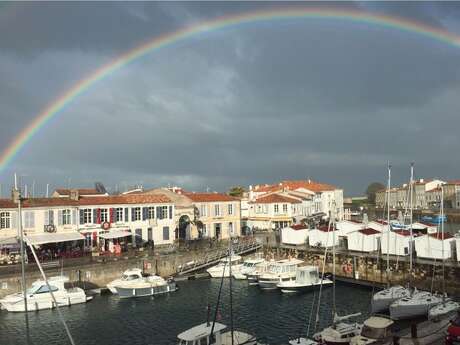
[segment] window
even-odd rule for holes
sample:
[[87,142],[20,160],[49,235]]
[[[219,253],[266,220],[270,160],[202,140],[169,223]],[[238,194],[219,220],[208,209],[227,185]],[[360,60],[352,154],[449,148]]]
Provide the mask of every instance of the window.
[[54,210],[46,210],[45,213],[45,225],[54,225]]
[[200,216],[207,216],[207,206],[206,204],[202,204],[201,206],[200,204]]
[[9,212],[1,212],[0,215],[0,229],[6,229],[11,227],[11,216]]
[[160,219],[167,219],[168,217],[168,206],[161,206],[160,209],[161,216]]
[[214,214],[215,216],[219,216],[221,215],[220,212],[220,206],[219,204],[215,204],[214,207]]
[[287,204],[283,204],[283,213],[287,213],[288,211],[288,205]]
[[32,211],[29,211],[24,213],[24,227],[27,228],[33,228],[35,227],[34,220],[34,214],[36,214]]
[[232,236],[233,234],[233,223],[231,222],[230,221],[228,225],[229,231],[229,235]]
[[116,208],[115,219],[116,222],[122,222],[123,220],[123,208]]
[[141,208],[139,207],[135,207],[133,208],[132,209],[132,221],[137,221],[141,220]]
[[62,210],[62,224],[65,225],[70,225],[71,223],[71,210],[69,209],[64,209],[66,210]]
[[207,236],[207,226],[208,225],[204,224],[202,226],[202,236],[205,237]]
[[100,222],[102,223],[107,222],[109,221],[108,214],[108,209],[103,208],[105,209],[100,209]]
[[280,205],[276,204],[274,206],[274,211],[275,213],[279,213],[279,206]]
[[[48,293],[49,293],[50,290],[49,290],[47,285],[44,285],[40,287],[35,293],[35,294]],[[52,293],[53,292],[58,291],[58,288],[54,287],[55,286],[50,285]]]
[[169,228],[170,227],[167,226],[163,227],[163,240],[169,240]]
[[92,210],[90,209],[83,209],[83,224],[87,224],[92,223]]
[[148,219],[154,219],[155,217],[155,208],[153,207],[148,207],[148,211],[147,216]]
[[233,204],[228,204],[228,213],[229,215],[233,215]]

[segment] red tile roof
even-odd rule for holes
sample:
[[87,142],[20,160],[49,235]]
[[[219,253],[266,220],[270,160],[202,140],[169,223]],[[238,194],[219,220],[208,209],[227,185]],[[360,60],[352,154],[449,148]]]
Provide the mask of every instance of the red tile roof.
[[289,203],[294,204],[301,203],[301,201],[300,200],[284,196],[285,195],[275,194],[271,194],[269,195],[260,197],[254,201],[250,202],[253,203],[263,204],[276,203]]
[[447,181],[447,184],[460,185],[460,180],[458,179],[454,179],[456,180],[451,180]]
[[295,230],[299,230],[308,229],[308,226],[301,224],[293,224],[295,225],[291,225],[290,227]]
[[[102,193],[93,188],[80,188],[82,189],[77,189],[78,193],[82,196],[87,195],[102,195],[105,193]],[[71,189],[58,188],[60,189],[56,189],[55,192],[61,195],[70,195]]]
[[271,192],[283,190],[283,189],[294,190],[302,188],[307,189],[314,192],[331,191],[337,189],[335,186],[328,184],[316,182],[309,180],[286,180],[276,184],[268,185],[256,186],[254,190],[256,192]]
[[[436,239],[441,240],[443,239],[442,233],[433,233],[428,235]],[[450,239],[454,237],[452,234],[445,232],[444,233],[444,239]]]
[[387,221],[379,219],[378,220],[374,220],[374,222],[382,225],[387,225]]
[[315,229],[325,232],[328,232],[336,230],[337,229],[335,229],[332,227],[328,228],[330,227],[327,225],[322,225],[324,226],[320,226]]
[[188,192],[183,194],[194,202],[222,202],[237,201],[240,199],[225,194],[219,193],[190,193]]
[[[136,195],[99,196],[91,197],[80,197],[78,201],[67,198],[28,198],[23,200],[22,206],[26,208],[31,207],[37,207],[80,206],[105,205],[118,204],[138,204],[161,203],[171,203],[170,199],[164,195]],[[15,208],[18,206],[10,199],[0,199],[0,208]]]
[[372,235],[380,233],[381,232],[371,228],[366,228],[364,229],[357,230],[361,233],[365,235]]
[[408,230],[403,230],[402,229],[393,231],[395,233],[402,236],[406,236],[404,237],[410,236],[410,231]]

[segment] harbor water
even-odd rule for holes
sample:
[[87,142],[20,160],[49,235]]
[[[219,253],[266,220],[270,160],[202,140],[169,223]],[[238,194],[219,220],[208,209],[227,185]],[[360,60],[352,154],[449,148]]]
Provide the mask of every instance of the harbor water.
[[[211,305],[213,316],[220,283],[220,279],[205,279],[201,280],[179,282],[179,291],[162,296],[120,300],[117,296],[111,295],[96,296],[90,303],[61,308],[76,343],[80,345],[166,345],[177,344],[176,336],[181,332],[202,322],[206,322],[207,314],[207,304]],[[235,328],[247,331],[273,345],[287,344],[288,339],[294,337],[300,333],[305,334],[314,292],[303,294],[285,295],[277,291],[263,292],[255,286],[248,286],[247,281],[233,281],[233,311]],[[45,344],[69,344],[56,310],[48,310],[29,313],[29,343],[26,334],[25,317],[24,313],[9,313],[3,310],[0,313],[0,345]],[[369,312],[371,289],[337,283],[337,310],[340,315],[362,312],[364,314],[356,321],[362,321]],[[326,326],[331,319],[331,310],[332,288],[324,288],[322,295],[319,328]],[[227,278],[224,283],[222,294],[222,305],[218,313],[219,322],[229,325],[229,294]]]

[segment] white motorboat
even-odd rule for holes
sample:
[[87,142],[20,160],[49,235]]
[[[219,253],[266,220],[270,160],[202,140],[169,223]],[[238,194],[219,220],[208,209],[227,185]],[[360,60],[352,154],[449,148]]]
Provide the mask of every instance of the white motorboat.
[[349,344],[351,339],[360,333],[362,328],[362,324],[343,322],[343,321],[353,317],[359,316],[360,313],[340,317],[337,315],[334,316],[334,321],[332,325],[313,335],[313,339],[321,344],[330,345]]
[[308,338],[304,338],[300,337],[301,338],[294,339],[289,341],[289,344],[292,345],[319,345],[321,344],[316,341]]
[[266,290],[270,290],[277,289],[277,284],[281,282],[289,280],[295,277],[297,268],[299,264],[303,263],[303,261],[296,259],[283,259],[269,264],[266,272],[259,276],[258,280],[259,288]]
[[121,285],[115,287],[120,298],[126,298],[141,297],[150,296],[172,292],[177,291],[177,285],[173,279],[166,280],[161,277],[154,275],[148,276],[139,281],[128,282]]
[[366,320],[365,320],[360,334],[352,338],[349,345],[366,345],[371,344],[388,345],[393,344],[393,329],[394,321],[387,317],[379,316],[372,316]]
[[[249,345],[257,345],[259,344],[254,336],[244,332],[236,330],[233,331],[233,343],[232,340],[232,331],[223,332],[227,327],[223,324],[217,322],[214,324],[214,328],[212,331],[212,323],[205,323],[201,324],[183,332],[178,335],[179,345],[238,345],[242,344]],[[210,336],[213,330],[213,340]]]
[[[87,296],[82,288],[72,288],[66,289],[64,285],[69,281],[68,277],[62,276],[58,276],[56,277],[49,277],[48,282],[56,300],[58,306],[68,306],[76,304],[85,303],[91,300],[93,296]],[[56,307],[46,282],[42,280],[36,280],[26,292],[27,296],[27,307],[28,311],[35,311],[45,309],[52,309]],[[25,312],[24,297],[24,293],[15,293],[4,297],[0,302],[2,308],[12,312]]]
[[143,278],[142,270],[138,268],[132,268],[134,269],[129,269],[123,272],[122,277],[118,279],[114,280],[108,284],[107,283],[107,288],[109,289],[112,294],[117,294],[117,290],[116,290],[115,286],[122,286],[127,283],[132,283],[136,281],[141,281]]
[[253,272],[246,275],[249,285],[258,285],[258,280],[260,276],[266,272],[269,265],[271,263],[276,262],[273,260],[269,260],[271,261],[265,261],[261,263],[256,265],[255,269]]
[[377,313],[387,311],[392,303],[402,298],[410,297],[410,290],[402,286],[393,286],[386,289],[380,291],[373,295],[371,303],[371,307],[372,313]]
[[[229,258],[228,256],[220,260],[218,264],[207,269],[208,274],[213,278],[230,277],[229,262]],[[239,272],[240,266],[241,268],[241,263],[242,259],[241,256],[235,255],[231,255],[232,274],[235,273]]]
[[250,258],[246,260],[245,259],[242,265],[241,264],[239,271],[233,272],[233,264],[232,267],[232,274],[235,279],[243,280],[248,278],[248,275],[254,273],[259,265],[265,262],[265,259],[262,257],[257,257],[253,258]]
[[441,303],[443,300],[442,296],[436,295],[426,291],[419,291],[415,290],[413,294],[409,297],[402,298],[394,302],[390,305],[390,315],[393,320],[405,319],[422,316],[427,316],[429,310],[433,307]]
[[320,288],[321,284],[325,287],[334,285],[332,281],[328,279],[324,279],[322,280],[319,276],[319,270],[317,266],[303,266],[297,268],[295,279],[279,282],[276,286],[284,293],[290,293],[310,291]]
[[460,308],[460,304],[457,302],[451,300],[447,300],[431,308],[428,312],[428,319],[431,321],[437,321],[455,316],[459,312]]

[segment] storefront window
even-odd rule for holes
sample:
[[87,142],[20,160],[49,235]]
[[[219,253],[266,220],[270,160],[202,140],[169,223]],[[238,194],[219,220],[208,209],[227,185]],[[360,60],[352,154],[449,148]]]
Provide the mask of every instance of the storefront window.
[[133,219],[131,220],[136,221],[142,220],[141,219],[141,209],[140,207],[136,207],[132,209],[133,215],[132,214]]
[[155,217],[155,207],[148,207],[148,219],[154,219]]
[[106,222],[108,222],[108,209],[100,209],[100,219],[101,223]]
[[11,217],[10,212],[1,212],[0,215],[0,229],[7,229],[11,227]]
[[123,208],[116,208],[116,222],[122,222],[123,220]]

